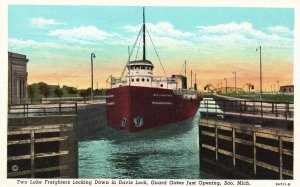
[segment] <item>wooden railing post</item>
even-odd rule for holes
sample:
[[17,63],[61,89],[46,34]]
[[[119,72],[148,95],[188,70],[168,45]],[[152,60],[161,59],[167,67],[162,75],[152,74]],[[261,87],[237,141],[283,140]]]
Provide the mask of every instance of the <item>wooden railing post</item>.
[[263,117],[263,113],[262,100],[261,103],[261,117]]
[[239,103],[240,101],[240,114],[242,114],[242,101],[240,99]]
[[206,104],[207,112],[208,114],[208,100],[206,100]]
[[62,115],[61,107],[61,103],[59,103],[59,114]]
[[23,105],[23,115],[25,118],[26,114],[26,108],[24,103]]
[[34,142],[35,141],[34,138],[34,132],[32,129],[30,132],[30,138],[31,136],[30,141],[30,152],[31,168],[31,178],[34,178],[35,176],[35,165],[34,167],[35,163],[35,157],[34,159],[35,155]]
[[289,115],[290,113],[290,103],[287,103],[287,108],[286,106],[287,110],[286,113],[288,114],[286,115],[287,117],[291,115]]
[[215,158],[217,162],[218,160],[218,131],[217,124],[215,124]]
[[275,105],[275,112],[277,118],[278,116],[278,114],[277,103]]
[[236,165],[236,154],[235,139],[235,128],[232,128],[232,157],[233,167],[237,166]]
[[256,157],[257,159],[256,154],[256,132],[253,131],[253,172],[255,176],[257,172],[256,168],[257,170],[256,165],[257,160]]
[[27,114],[26,112],[28,118],[28,116],[29,110],[28,112],[29,108],[28,110],[28,103],[27,106]]
[[279,178],[282,179],[283,179],[283,160],[282,156],[283,152],[282,143],[282,136],[278,136],[279,142]]
[[75,108],[76,116],[78,114],[77,101],[75,104]]

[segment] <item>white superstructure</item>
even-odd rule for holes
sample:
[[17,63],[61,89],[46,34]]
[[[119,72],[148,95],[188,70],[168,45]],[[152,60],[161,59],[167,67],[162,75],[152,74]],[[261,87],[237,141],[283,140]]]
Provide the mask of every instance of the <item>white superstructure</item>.
[[153,71],[154,67],[150,60],[139,60],[137,61],[132,61],[127,64],[127,73],[125,77],[123,79],[117,78],[112,77],[111,82],[111,86],[112,88],[129,85],[133,86],[150,87],[169,89],[177,89],[177,82],[178,82],[176,78],[166,77],[154,77],[153,75]]

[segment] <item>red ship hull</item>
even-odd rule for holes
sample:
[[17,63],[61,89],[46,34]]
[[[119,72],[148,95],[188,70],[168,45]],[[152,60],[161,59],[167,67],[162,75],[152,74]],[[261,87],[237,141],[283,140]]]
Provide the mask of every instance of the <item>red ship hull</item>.
[[106,92],[107,115],[109,127],[129,132],[146,130],[181,121],[188,119],[194,116],[198,109],[201,99],[198,95],[196,99],[185,99],[179,95],[175,95],[172,90],[165,89],[131,86],[124,86],[110,89]]

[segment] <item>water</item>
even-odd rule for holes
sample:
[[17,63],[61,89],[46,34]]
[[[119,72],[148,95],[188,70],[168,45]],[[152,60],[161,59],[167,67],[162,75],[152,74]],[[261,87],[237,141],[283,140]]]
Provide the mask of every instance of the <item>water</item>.
[[199,116],[198,111],[197,114],[193,119],[180,123],[136,133],[129,133],[123,132],[113,129],[107,128],[85,139],[79,141],[79,178],[120,178],[134,179],[138,178],[171,179],[201,179],[216,178],[212,175],[200,170],[199,161],[198,124]]

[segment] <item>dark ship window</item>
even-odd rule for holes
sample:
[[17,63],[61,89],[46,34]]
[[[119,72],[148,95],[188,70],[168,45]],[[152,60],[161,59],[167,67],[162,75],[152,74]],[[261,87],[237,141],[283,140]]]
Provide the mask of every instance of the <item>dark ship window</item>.
[[163,84],[159,85],[162,87],[163,87]]
[[142,78],[142,82],[146,81],[144,80],[146,79]]
[[132,82],[134,82],[134,79],[131,79]]
[[136,81],[139,82],[139,78],[137,78]]
[[145,69],[145,66],[141,66],[141,69]]
[[149,82],[149,79],[147,79],[147,82]]

